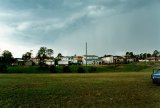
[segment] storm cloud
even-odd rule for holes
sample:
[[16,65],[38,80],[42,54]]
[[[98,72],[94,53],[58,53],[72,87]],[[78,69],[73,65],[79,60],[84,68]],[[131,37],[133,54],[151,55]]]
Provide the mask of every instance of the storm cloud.
[[20,0],[0,0],[0,49],[1,51],[5,49],[12,51],[15,57],[21,57],[21,55],[27,51],[32,50],[36,53],[40,46],[44,46],[54,49],[55,55],[60,52],[63,55],[75,55],[73,54],[81,55],[85,54],[85,42],[89,43],[88,44],[88,50],[89,54],[93,54],[101,56],[105,54],[111,54],[115,55],[120,54],[125,54],[126,51],[132,51],[136,53],[147,52],[152,52],[156,49],[159,50],[160,48],[159,44],[160,36],[160,0],[84,0]]

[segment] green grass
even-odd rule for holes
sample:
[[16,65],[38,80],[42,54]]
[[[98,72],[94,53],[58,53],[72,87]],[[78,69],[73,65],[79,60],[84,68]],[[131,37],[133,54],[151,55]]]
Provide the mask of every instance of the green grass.
[[42,69],[44,70],[37,69],[40,67],[38,66],[9,66],[7,70],[7,73],[50,73],[49,69],[44,69],[46,70]]
[[127,72],[129,73],[123,72],[115,72],[113,73],[109,72],[110,73],[75,74],[0,74],[0,107],[3,108],[118,108],[155,108],[160,106],[160,86],[152,84],[150,77],[151,72]]

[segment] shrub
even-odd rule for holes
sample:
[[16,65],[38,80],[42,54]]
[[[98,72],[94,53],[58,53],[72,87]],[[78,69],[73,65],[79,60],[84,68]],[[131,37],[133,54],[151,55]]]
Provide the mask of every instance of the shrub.
[[79,67],[77,71],[79,73],[85,73],[85,69],[83,67]]
[[53,64],[50,68],[50,72],[53,73],[57,73],[56,70],[56,68]]
[[63,72],[66,73],[70,73],[71,71],[69,67],[70,66],[64,66],[63,68]]
[[97,70],[97,68],[95,67],[90,67],[88,71],[91,72],[96,72]]
[[48,70],[48,66],[40,66],[36,69],[40,70],[44,70],[42,71],[47,70]]
[[3,64],[0,64],[0,72],[2,73],[7,72],[7,65]]

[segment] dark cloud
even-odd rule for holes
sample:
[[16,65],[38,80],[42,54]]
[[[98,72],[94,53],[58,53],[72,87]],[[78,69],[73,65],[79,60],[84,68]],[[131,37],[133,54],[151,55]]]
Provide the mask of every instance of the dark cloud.
[[[27,49],[27,45],[30,46],[37,46],[35,49],[41,45],[45,45],[51,47],[57,51],[57,53],[60,52],[71,55],[76,53],[79,54],[84,54],[85,50],[85,42],[87,41],[89,45],[89,53],[95,54],[102,55],[106,53],[114,54],[125,53],[125,51],[131,50],[135,52],[151,51],[155,49],[159,49],[158,41],[160,33],[159,31],[160,25],[160,4],[159,0],[84,0],[21,0],[0,0],[0,34],[3,38],[1,43],[5,43],[4,41],[9,41],[15,45],[19,45]],[[11,47],[14,45],[10,45],[10,49]]]

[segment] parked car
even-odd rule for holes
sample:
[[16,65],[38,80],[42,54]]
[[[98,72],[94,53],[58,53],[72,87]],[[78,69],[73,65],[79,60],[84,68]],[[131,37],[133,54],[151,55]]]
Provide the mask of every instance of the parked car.
[[151,74],[151,78],[154,84],[160,84],[160,69],[153,69],[153,73]]

